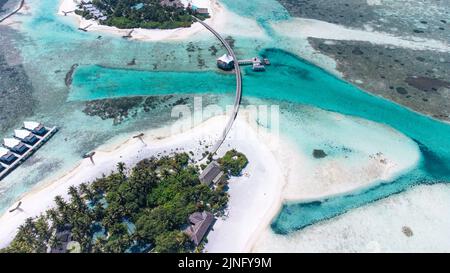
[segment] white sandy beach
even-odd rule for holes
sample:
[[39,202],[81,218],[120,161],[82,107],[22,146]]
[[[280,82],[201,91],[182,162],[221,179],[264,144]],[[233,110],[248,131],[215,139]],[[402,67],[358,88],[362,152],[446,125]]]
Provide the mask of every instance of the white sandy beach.
[[[69,186],[91,181],[97,177],[112,172],[118,162],[124,162],[128,166],[132,166],[140,160],[149,157],[185,151],[193,151],[196,157],[200,157],[201,153],[205,150],[205,145],[212,146],[222,131],[228,116],[219,116],[208,120],[191,130],[179,134],[171,135],[171,128],[167,127],[157,130],[146,132],[143,141],[132,138],[132,134],[124,141],[115,140],[97,149],[94,157],[95,165],[91,163],[89,159],[82,160],[79,165],[68,173],[52,181],[45,181],[41,183],[32,190],[20,198],[22,202],[21,209],[12,213],[6,212],[0,217],[0,247],[5,247],[12,239],[19,225],[23,223],[26,218],[37,216],[53,205],[54,196],[60,195],[66,198],[68,197],[66,192]],[[260,197],[253,199],[253,206],[247,207],[245,214],[251,219],[242,219],[254,224],[249,226],[249,230],[241,230],[240,238],[248,238],[258,225],[259,219],[264,216],[265,210],[279,202],[279,184],[281,180],[274,167],[276,160],[271,158],[267,149],[257,148],[264,145],[257,137],[244,114],[236,121],[230,136],[219,151],[219,156],[232,148],[234,148],[245,153],[251,163],[249,168],[246,172],[252,171],[249,178],[245,175],[241,179],[250,179],[253,183],[258,182],[251,194],[260,193]],[[270,171],[272,179],[263,178]],[[242,207],[236,207],[236,211],[245,211]],[[261,211],[261,204],[267,207]],[[234,206],[241,206],[240,202]],[[240,132],[237,136],[234,132]],[[266,200],[272,200],[271,204]],[[257,166],[256,171],[253,166]],[[232,188],[232,192],[237,191]]]
[[[199,7],[209,8],[210,18],[206,19],[205,22],[225,35],[240,35],[250,37],[265,38],[265,33],[254,21],[239,16],[229,11],[216,0],[193,0],[193,4]],[[137,28],[133,29],[132,39],[147,41],[163,41],[183,40],[198,35],[211,35],[201,24],[196,22],[190,28],[181,28],[164,30],[158,29],[145,29]],[[90,32],[95,32],[106,33],[121,36],[127,35],[131,29],[121,29],[109,26],[101,25],[96,20],[87,20],[72,12],[67,14],[67,16],[73,18],[78,26],[82,28],[89,26],[87,30]],[[76,0],[61,0],[58,12],[59,15],[64,16],[63,11],[72,11],[76,9]]]
[[[362,183],[353,183],[345,179],[346,175],[339,166],[328,166],[326,162],[316,165],[307,163],[315,160],[303,154],[291,142],[256,125],[256,120],[244,109],[239,115],[229,136],[219,151],[218,156],[233,148],[245,153],[250,162],[243,176],[231,179],[229,187],[230,199],[227,217],[217,221],[209,235],[206,252],[249,252],[258,238],[264,232],[279,209],[282,201],[288,196],[318,198],[325,194],[336,194],[344,190],[352,190],[367,185],[412,165],[416,162],[414,158],[404,165],[389,166],[382,172],[366,172],[366,168],[359,166],[352,169],[353,173],[360,173],[359,177],[365,177]],[[95,166],[86,158],[71,171],[54,180],[41,182],[32,190],[19,199],[22,203],[21,209],[12,213],[6,212],[0,217],[0,247],[6,246],[13,238],[19,225],[28,217],[37,216],[53,205],[54,196],[60,195],[67,198],[67,190],[69,186],[88,182],[112,171],[118,162],[125,162],[127,166],[132,166],[143,158],[185,151],[193,151],[196,157],[200,157],[206,145],[211,146],[221,133],[228,117],[226,115],[214,117],[187,131],[173,135],[170,127],[145,132],[144,143],[130,135],[126,139],[118,138],[98,148],[94,157]],[[387,133],[389,139],[389,130],[380,125],[373,124],[374,128],[382,133]],[[335,178],[341,175],[344,179],[331,179],[329,175],[331,171]],[[320,171],[324,164],[329,168],[327,172]],[[377,165],[378,163],[368,160],[369,164]],[[304,174],[314,174],[313,178]]]

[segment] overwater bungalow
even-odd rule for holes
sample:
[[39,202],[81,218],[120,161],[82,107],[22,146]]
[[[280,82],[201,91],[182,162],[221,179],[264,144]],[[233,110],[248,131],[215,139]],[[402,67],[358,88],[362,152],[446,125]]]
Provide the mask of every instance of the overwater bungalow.
[[3,145],[8,148],[13,152],[21,155],[25,153],[29,149],[25,144],[18,140],[13,138],[5,138],[3,142]]
[[213,214],[207,211],[202,211],[204,212],[196,212],[190,215],[189,218],[190,225],[185,231],[185,232],[191,239],[194,243],[195,245],[199,245],[203,238],[206,234],[213,223],[214,222],[214,218]]
[[208,8],[204,8],[198,7],[189,3],[187,7],[187,9],[193,10],[191,11],[194,13],[200,15],[209,15],[209,11]]
[[23,123],[23,127],[28,130],[32,132],[34,134],[41,136],[45,135],[48,131],[41,123],[30,121],[26,121]]
[[7,165],[11,165],[16,159],[17,161],[17,157],[7,149],[0,147],[0,162],[7,164]]
[[221,70],[229,71],[233,69],[234,67],[234,61],[232,57],[233,56],[227,55],[229,54],[224,54],[224,55],[217,59],[217,64],[218,68],[223,69]]
[[215,185],[223,181],[224,176],[224,172],[221,169],[218,163],[214,161],[212,161],[203,171],[200,175],[199,178],[200,182],[209,186],[211,184]]
[[19,139],[23,142],[30,145],[34,145],[38,140],[38,138],[31,132],[27,130],[20,129],[14,131],[14,136]]

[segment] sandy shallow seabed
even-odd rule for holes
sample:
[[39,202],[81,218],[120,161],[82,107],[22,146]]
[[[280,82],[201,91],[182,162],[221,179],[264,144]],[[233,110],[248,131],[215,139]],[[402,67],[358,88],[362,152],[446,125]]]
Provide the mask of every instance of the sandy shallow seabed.
[[[199,7],[206,7],[210,12],[210,18],[204,21],[222,34],[261,38],[265,38],[265,33],[255,22],[249,19],[241,17],[236,14],[229,11],[216,0],[194,0],[193,4]],[[132,34],[132,39],[147,41],[160,41],[181,40],[186,39],[195,35],[212,35],[199,23],[194,23],[190,28],[181,28],[165,30],[157,29],[147,29],[135,28]],[[102,32],[120,36],[127,35],[131,29],[121,29],[114,27],[97,24],[99,23],[94,20],[87,20],[74,13],[69,13],[67,16],[75,19],[79,27],[85,27],[89,25],[88,32]],[[64,16],[63,11],[70,11],[76,9],[76,3],[72,0],[61,0],[58,12],[59,15]]]

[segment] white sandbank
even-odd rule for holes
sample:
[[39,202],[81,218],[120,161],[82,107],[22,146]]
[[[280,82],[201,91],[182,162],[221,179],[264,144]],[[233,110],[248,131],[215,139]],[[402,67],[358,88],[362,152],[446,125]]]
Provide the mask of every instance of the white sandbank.
[[350,41],[363,41],[375,44],[389,45],[417,50],[431,50],[443,52],[450,52],[450,47],[448,42],[429,39],[425,39],[412,36],[399,37],[392,34],[363,29],[355,29],[323,21],[312,19],[298,18],[294,18],[286,21],[274,22],[270,24],[276,32],[284,36],[292,38],[307,38],[309,37],[333,40]]
[[[261,237],[253,250],[257,252],[269,251],[274,252],[446,252],[450,252],[450,206],[450,186],[443,184],[437,185],[427,185],[418,186],[404,193],[398,194],[357,209],[327,221],[322,222],[286,236],[276,235],[268,229]],[[403,232],[404,226],[412,230],[412,236],[408,236]]]
[[[251,37],[261,38],[265,38],[265,33],[254,21],[240,16],[227,10],[224,6],[220,4],[218,0],[194,0],[193,4],[199,7],[209,8],[210,18],[206,19],[205,22],[224,35],[231,35]],[[198,35],[211,35],[200,23],[196,22],[190,27],[164,30],[158,29],[147,29],[135,28],[132,34],[132,39],[147,41],[172,41],[183,40]],[[131,29],[121,29],[114,27],[104,25],[100,25],[96,20],[87,20],[72,12],[67,14],[67,16],[75,19],[78,26],[83,28],[89,26],[87,29],[90,32],[106,33],[121,36],[127,35]],[[59,15],[64,16],[63,11],[71,11],[76,9],[76,4],[75,0],[61,0],[58,12]]]

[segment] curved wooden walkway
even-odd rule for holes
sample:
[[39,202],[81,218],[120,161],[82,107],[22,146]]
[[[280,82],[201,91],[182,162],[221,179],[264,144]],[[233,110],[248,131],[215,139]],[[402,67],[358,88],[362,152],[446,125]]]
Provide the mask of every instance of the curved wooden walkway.
[[24,6],[25,0],[21,0],[20,5],[17,7],[19,8],[17,8],[9,14],[3,18],[0,19],[0,23],[2,23],[2,22],[10,17],[15,14]]
[[210,26],[203,21],[193,16],[194,19],[201,24],[216,36],[221,42],[227,50],[229,55],[233,58],[234,62],[234,68],[236,76],[236,94],[235,98],[233,111],[223,132],[220,139],[217,142],[211,149],[210,153],[215,154],[225,140],[229,132],[230,131],[238,113],[242,96],[242,79],[240,67],[236,56],[233,50],[226,40],[217,32]]

